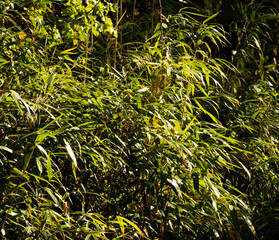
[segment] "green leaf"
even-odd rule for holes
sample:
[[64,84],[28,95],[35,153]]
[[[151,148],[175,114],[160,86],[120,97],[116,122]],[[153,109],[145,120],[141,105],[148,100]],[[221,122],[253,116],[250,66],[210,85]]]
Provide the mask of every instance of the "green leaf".
[[40,173],[41,175],[43,171],[42,162],[41,164],[41,159],[42,158],[38,157],[36,159],[37,166]]
[[220,12],[218,12],[209,17],[205,20],[203,21],[203,25],[204,24],[216,17]]
[[27,152],[24,157],[24,161],[23,168],[24,170],[27,169],[29,163],[31,159],[31,157],[33,153],[33,151],[29,152]]
[[181,191],[177,181],[177,179],[169,179],[168,177],[167,182],[171,184],[170,185],[174,190],[179,197],[181,197]]
[[13,170],[14,173],[19,176],[25,178],[28,182],[29,180],[29,176],[18,169],[19,168],[14,167]]
[[50,157],[44,148],[40,145],[37,146],[42,153],[46,156],[47,160],[47,169],[48,179],[51,180],[52,176],[52,171],[53,173],[52,168],[51,159]]
[[58,204],[58,201],[53,192],[50,188],[46,187],[45,190],[46,190],[53,201],[54,203]]
[[52,176],[52,167],[51,160],[50,156],[47,156],[47,169],[48,179],[51,180]]
[[117,216],[117,220],[120,226],[121,233],[124,234],[125,232],[125,226],[128,224],[124,223],[123,218],[122,218],[119,216]]
[[63,54],[76,54],[76,52],[71,52],[77,48],[77,45],[76,47],[65,50],[60,53]]
[[183,131],[182,134],[185,135],[185,134],[189,129],[192,125],[196,119],[197,116],[196,115],[186,127]]
[[69,143],[64,139],[63,139],[67,150],[73,162],[75,170],[77,167],[77,161],[74,153]]
[[126,222],[137,230],[140,234],[144,235],[144,234],[137,225],[126,218],[119,216],[118,215],[118,219]]
[[36,137],[35,144],[36,146],[40,145],[46,137],[50,135],[50,132],[45,132],[40,134]]
[[201,104],[196,100],[198,99],[194,99],[194,100],[199,107],[203,112],[209,116],[210,116],[210,117],[215,123],[220,124],[219,120],[209,112],[203,108]]
[[166,23],[162,23],[162,27],[166,29],[167,27],[168,29],[168,25]]

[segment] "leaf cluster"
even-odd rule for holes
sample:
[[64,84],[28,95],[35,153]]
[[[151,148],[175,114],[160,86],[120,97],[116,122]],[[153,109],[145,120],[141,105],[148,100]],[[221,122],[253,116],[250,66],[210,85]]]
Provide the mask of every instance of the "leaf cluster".
[[221,1],[214,7],[214,1],[206,0],[193,3],[189,1],[118,1],[113,4],[109,1],[82,0],[56,1],[11,0],[0,2],[0,113],[0,214],[1,234],[4,239],[276,239],[278,218],[278,64],[276,60],[278,47],[278,32],[273,28],[278,25],[277,8],[269,1],[257,2],[232,1],[227,5]]

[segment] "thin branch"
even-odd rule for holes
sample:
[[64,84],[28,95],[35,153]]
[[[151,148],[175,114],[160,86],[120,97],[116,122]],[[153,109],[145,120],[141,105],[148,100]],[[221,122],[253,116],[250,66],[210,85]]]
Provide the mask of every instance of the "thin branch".
[[132,40],[133,38],[133,29],[134,23],[135,19],[134,21],[135,16],[136,2],[136,0],[134,0],[133,9],[133,13],[132,22],[132,26],[131,30],[132,34]]
[[[117,47],[118,35],[117,33],[117,35],[115,39],[114,57],[114,67],[116,70],[116,63]],[[118,33],[118,27],[119,17],[119,10],[118,12],[119,6],[119,0],[117,0],[117,6],[116,21],[116,32]]]
[[151,33],[153,36],[154,32],[154,12],[155,4],[155,0],[153,0],[152,7],[152,16],[151,29]]
[[161,0],[158,0],[159,4],[160,16],[161,30],[161,40],[163,36],[163,25],[162,27],[163,22],[162,15],[163,17],[162,12],[162,5]]

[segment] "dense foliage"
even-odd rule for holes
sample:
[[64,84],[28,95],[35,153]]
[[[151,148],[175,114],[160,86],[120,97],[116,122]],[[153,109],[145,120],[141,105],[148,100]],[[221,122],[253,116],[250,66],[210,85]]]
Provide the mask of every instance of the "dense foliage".
[[278,96],[279,78],[278,66],[279,30],[278,6],[272,0],[254,1],[222,1],[202,0],[198,1],[158,0],[149,1],[45,0],[0,0],[0,225],[2,239],[243,239],[278,239],[279,235],[279,150],[278,146],[279,118]]

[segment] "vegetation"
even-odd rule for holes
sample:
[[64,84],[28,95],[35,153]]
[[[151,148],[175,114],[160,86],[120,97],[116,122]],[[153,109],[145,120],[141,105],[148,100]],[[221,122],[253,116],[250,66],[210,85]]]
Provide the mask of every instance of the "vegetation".
[[232,239],[279,239],[279,158],[279,117],[278,98],[279,74],[278,70],[279,32],[278,6],[272,0],[252,1],[221,1],[203,0],[195,1],[157,0],[149,1],[45,0],[6,0],[0,2],[0,191],[0,226],[2,239]]

